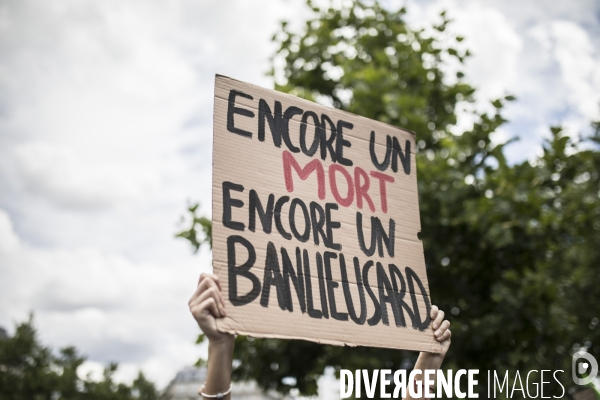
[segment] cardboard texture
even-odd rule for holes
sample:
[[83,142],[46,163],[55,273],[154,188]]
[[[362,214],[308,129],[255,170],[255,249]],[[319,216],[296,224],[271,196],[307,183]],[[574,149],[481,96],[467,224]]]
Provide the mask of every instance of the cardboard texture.
[[440,344],[434,340],[428,315],[431,306],[422,245],[418,237],[420,226],[415,157],[415,136],[411,132],[284,94],[217,75],[215,84],[213,170],[213,266],[222,283],[228,317],[216,321],[220,331],[259,337],[308,340],[323,343],[354,346],[358,345],[435,352],[440,352]]

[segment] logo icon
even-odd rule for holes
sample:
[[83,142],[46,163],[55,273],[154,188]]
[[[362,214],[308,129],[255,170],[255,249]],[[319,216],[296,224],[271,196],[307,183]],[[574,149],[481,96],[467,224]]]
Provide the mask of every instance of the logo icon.
[[[596,359],[590,354],[584,351],[580,350],[573,355],[572,364],[572,375],[574,383],[578,385],[586,385],[593,381],[596,377],[598,373],[598,364]],[[585,377],[581,377],[585,374],[588,375]]]

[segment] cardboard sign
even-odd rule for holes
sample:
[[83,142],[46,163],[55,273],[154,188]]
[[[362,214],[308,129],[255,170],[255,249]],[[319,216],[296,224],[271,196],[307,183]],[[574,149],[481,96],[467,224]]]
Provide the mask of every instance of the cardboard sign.
[[433,338],[429,315],[431,307],[422,244],[417,236],[420,229],[415,157],[415,136],[411,132],[284,94],[217,75],[215,84],[213,170],[213,266],[222,283],[228,317],[217,321],[219,331],[258,337],[301,339],[337,345],[357,345],[439,352],[441,347]]

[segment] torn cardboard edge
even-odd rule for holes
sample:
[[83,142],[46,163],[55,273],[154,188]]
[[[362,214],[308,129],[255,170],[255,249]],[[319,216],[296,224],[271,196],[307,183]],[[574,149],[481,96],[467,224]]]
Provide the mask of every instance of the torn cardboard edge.
[[[227,326],[229,317],[216,319],[217,327],[220,332],[236,335],[248,336],[253,338],[264,339],[300,340],[311,342],[319,344],[348,347],[373,347],[366,345],[343,341],[295,336],[293,335],[269,334],[252,332],[241,329],[234,329]],[[442,352],[442,345],[434,339],[433,330],[431,333],[431,341],[427,344],[418,344],[415,346],[410,346],[410,349],[402,348],[406,350],[421,351],[438,354]],[[392,346],[377,346],[380,348],[384,348],[392,350],[401,350],[400,348]]]

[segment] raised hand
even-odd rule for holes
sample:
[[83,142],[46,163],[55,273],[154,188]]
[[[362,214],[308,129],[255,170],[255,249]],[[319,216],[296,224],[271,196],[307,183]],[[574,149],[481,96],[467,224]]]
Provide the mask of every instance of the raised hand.
[[226,316],[225,305],[221,291],[221,284],[219,278],[213,274],[204,273],[200,276],[197,288],[188,303],[191,312],[203,332],[210,342],[216,343],[228,339],[231,335],[217,331],[216,318],[221,318]]
[[437,306],[433,305],[431,311],[430,316],[432,320],[431,325],[435,339],[442,344],[442,348],[443,350],[441,356],[444,357],[448,350],[451,342],[451,338],[450,323],[448,320],[444,320],[445,313],[441,310],[439,310]]

